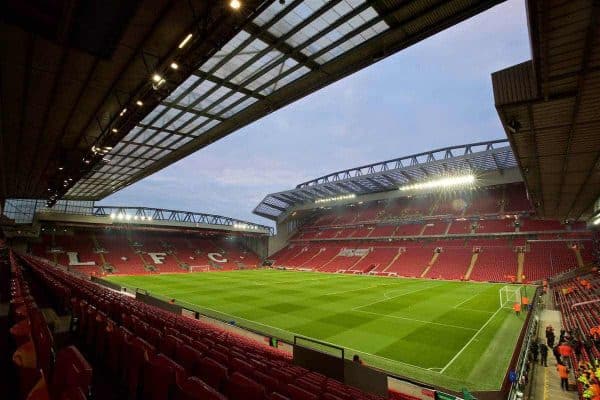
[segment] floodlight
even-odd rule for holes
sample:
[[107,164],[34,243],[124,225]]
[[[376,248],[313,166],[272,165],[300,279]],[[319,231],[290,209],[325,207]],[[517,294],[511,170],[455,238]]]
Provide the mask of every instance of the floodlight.
[[112,128],[112,132],[114,133],[118,133],[118,129],[116,128]]
[[463,175],[450,177],[446,177],[413,184],[403,186],[398,189],[402,191],[413,190],[421,190],[441,188],[448,188],[458,186],[463,186],[472,184],[476,181],[474,175],[468,174],[470,175]]
[[137,99],[136,104],[141,107],[142,105],[143,107],[143,102],[140,100],[138,100]]
[[115,214],[113,213],[111,213],[110,216],[111,219],[115,219]]
[[187,44],[191,39],[193,35],[190,33],[182,40],[178,46],[179,49],[181,49],[187,45]]
[[163,78],[158,74],[154,74],[152,78],[153,81],[157,83],[161,81]]
[[170,65],[171,68],[175,70],[177,70],[179,67],[177,63],[176,62],[172,62]]
[[241,7],[241,2],[238,0],[231,0],[229,4],[232,9],[237,10]]

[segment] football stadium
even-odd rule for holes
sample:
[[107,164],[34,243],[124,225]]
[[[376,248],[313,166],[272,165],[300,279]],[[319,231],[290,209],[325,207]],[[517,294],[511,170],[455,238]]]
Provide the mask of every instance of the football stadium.
[[[210,159],[210,148],[226,143],[229,135],[267,118],[277,121],[285,108],[503,6],[504,0],[170,0],[82,1],[7,0],[0,5],[0,397],[9,400],[474,400],[558,399],[600,399],[600,3],[595,0],[513,0],[525,10],[529,60],[486,72],[495,119],[485,140],[430,146],[425,152],[405,150],[446,142],[414,135],[406,138],[418,146],[392,147],[396,158],[321,169],[323,175],[296,182],[293,177],[307,174],[279,174],[278,189],[227,203],[232,215],[179,208],[179,197],[197,195],[166,180],[151,181],[163,192],[162,197],[143,194],[144,205],[111,205],[107,202],[126,192],[144,192],[139,185],[170,167],[186,172],[181,161],[191,156]],[[198,204],[222,201],[199,193]],[[318,149],[294,149],[298,159]],[[243,204],[251,219],[230,204]],[[245,139],[261,145],[261,134]],[[290,134],[285,122],[279,135]]]

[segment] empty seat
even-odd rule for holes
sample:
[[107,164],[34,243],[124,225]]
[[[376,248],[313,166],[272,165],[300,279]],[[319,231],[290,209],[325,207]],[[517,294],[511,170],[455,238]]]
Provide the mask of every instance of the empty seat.
[[145,366],[143,374],[143,394],[142,398],[146,400],[165,400],[174,397],[177,379],[183,380],[186,376],[184,368],[173,360],[162,354],[158,354],[148,360]]
[[191,374],[195,375],[198,368],[200,362],[203,358],[202,353],[189,345],[185,345],[181,346],[178,346],[176,350],[174,359],[182,366]]
[[228,399],[198,377],[190,377],[176,385],[176,392],[173,400],[224,400]]
[[222,364],[210,358],[205,358],[199,362],[198,375],[202,380],[215,389],[221,391],[224,387],[224,386],[228,379],[228,375],[227,368]]
[[230,400],[263,400],[265,397],[265,388],[263,386],[252,379],[236,371],[229,380],[226,390],[227,395]]
[[69,346],[60,350],[57,355],[52,378],[50,392],[56,397],[71,387],[78,388],[86,395],[90,393],[90,387],[92,379],[92,368],[82,354],[73,346]]
[[316,400],[320,397],[317,394],[307,391],[302,388],[292,384],[289,384],[286,389],[287,393],[292,400]]

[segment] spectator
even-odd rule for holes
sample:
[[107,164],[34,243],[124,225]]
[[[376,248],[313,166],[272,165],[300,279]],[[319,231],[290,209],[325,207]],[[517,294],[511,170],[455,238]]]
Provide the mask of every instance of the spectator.
[[540,359],[540,365],[542,365],[545,367],[547,367],[547,363],[548,349],[547,345],[543,343],[540,343],[539,345]]
[[530,350],[533,356],[533,361],[536,362],[538,361],[539,348],[538,347],[537,339],[535,339],[531,342],[530,346]]
[[554,346],[554,344],[555,336],[553,327],[550,325],[549,324],[546,328],[546,335],[547,343],[548,347],[553,348]]
[[527,296],[523,296],[521,301],[524,309],[527,312],[529,308],[529,300]]
[[363,362],[357,354],[356,353],[353,357],[353,362],[358,364],[363,365]]
[[561,389],[564,391],[568,391],[568,377],[569,371],[568,367],[561,363],[557,364],[557,371],[558,371],[561,382]]
[[558,348],[559,346],[557,345],[552,348],[553,350],[553,355],[555,356],[557,364],[561,362],[560,354]]

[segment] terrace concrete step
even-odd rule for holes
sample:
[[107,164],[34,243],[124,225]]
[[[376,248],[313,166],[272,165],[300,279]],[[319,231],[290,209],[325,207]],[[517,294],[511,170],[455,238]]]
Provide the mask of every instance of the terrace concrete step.
[[469,280],[473,270],[476,264],[476,262],[478,258],[479,253],[473,253],[469,267],[465,275],[465,280]]

